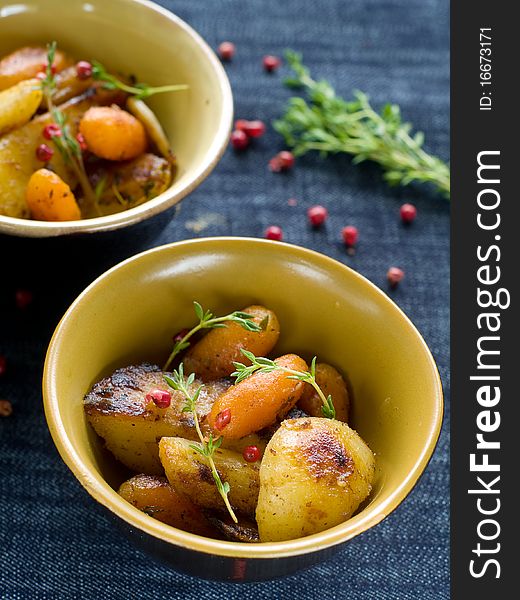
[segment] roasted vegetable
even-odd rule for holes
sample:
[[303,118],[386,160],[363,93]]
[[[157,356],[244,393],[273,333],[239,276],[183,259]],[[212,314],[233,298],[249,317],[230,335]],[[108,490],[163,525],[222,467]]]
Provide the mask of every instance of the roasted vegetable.
[[[47,63],[47,49],[43,47],[23,47],[4,57],[0,62],[0,90],[6,89],[18,83],[18,82],[32,78],[40,72],[45,70]],[[54,56],[53,66],[57,73],[73,62],[62,52],[58,50]]]
[[216,527],[224,536],[227,540],[236,542],[249,543],[255,543],[259,542],[259,538],[258,529],[255,523],[242,517],[238,523],[234,523],[229,517],[212,515],[208,515],[208,521]]
[[337,525],[350,518],[370,492],[374,476],[375,464],[373,453],[357,433],[347,425],[336,420],[312,417],[284,421],[267,446],[260,470],[260,490],[256,515],[261,542],[268,542],[288,540],[313,534]]
[[240,350],[245,349],[262,356],[266,355],[274,348],[280,333],[280,325],[274,312],[262,306],[254,305],[243,309],[243,312],[254,316],[254,322],[262,326],[262,331],[254,332],[244,329],[240,324],[233,322],[226,323],[224,327],[210,330],[200,341],[189,348],[183,359],[184,368],[186,373],[194,373],[204,381],[208,381],[222,377],[229,376],[235,369],[233,362],[245,359]]
[[[229,389],[217,398],[208,417],[208,423],[212,430],[225,438],[237,439],[268,426],[274,423],[278,417],[285,415],[299,400],[303,392],[304,384],[291,378],[283,371],[274,371],[269,373],[256,373]],[[275,359],[275,363],[297,371],[307,371],[308,367],[303,359],[292,353]],[[227,413],[229,417],[222,427],[222,416]]]
[[[325,396],[331,395],[337,419],[344,422],[348,422],[349,404],[349,396],[346,383],[341,374],[333,366],[323,363],[316,364],[316,382],[323,392]],[[311,385],[306,384],[303,394],[298,403],[298,407],[310,416],[323,417],[322,407],[323,403],[316,391]]]
[[94,188],[98,190],[99,194],[98,206],[101,214],[113,214],[138,205],[157,196],[166,190],[170,184],[172,175],[171,166],[167,160],[153,154],[146,153],[132,160],[119,163],[105,162],[89,166],[89,176]]
[[209,523],[200,508],[193,504],[188,498],[177,493],[170,485],[165,477],[161,477],[139,474],[126,481],[120,486],[118,493],[131,504],[148,515],[171,526],[193,533],[206,536],[214,536],[216,531]]
[[97,156],[108,160],[119,161],[133,159],[140,155],[146,150],[147,144],[146,132],[141,122],[128,112],[116,107],[92,107],[84,114],[79,125],[80,133],[84,136],[88,149]]
[[38,79],[31,79],[19,83],[3,91],[0,91],[0,136],[9,131],[23,125],[29,121],[35,113],[39,106],[42,99],[42,92]]
[[[26,190],[28,182],[33,172],[44,166],[57,173],[71,188],[75,189],[76,181],[75,176],[66,165],[60,153],[55,151],[51,160],[45,165],[38,159],[35,153],[37,147],[43,143],[50,143],[42,135],[45,126],[50,124],[52,120],[49,114],[45,113],[34,118],[23,126],[3,135],[0,139],[0,214],[13,217],[24,218],[29,218],[30,214],[26,201]],[[94,105],[121,101],[124,96],[118,91],[98,90],[93,93],[88,92],[82,96],[74,98],[59,108],[66,115],[72,136],[76,135],[79,121],[87,109]]]
[[[182,394],[171,390],[171,405],[165,409],[160,409],[145,396],[155,389],[169,390],[158,367],[144,364],[139,366],[132,366],[117,370],[110,376],[95,384],[84,400],[84,409],[89,421],[98,435],[104,439],[106,447],[121,462],[133,471],[155,475],[164,473],[159,459],[158,442],[162,436],[179,436],[193,440],[197,439],[192,416],[183,411],[184,401]],[[229,382],[217,381],[205,387],[202,391],[197,404],[197,414],[202,420],[209,411],[215,398],[229,386]],[[195,382],[192,387],[196,388],[200,382]]]
[[63,221],[76,220],[81,218],[81,213],[75,198],[68,185],[55,173],[47,169],[39,169],[33,173],[28,182],[26,193],[26,199],[30,212],[32,218],[45,221]]
[[[220,496],[206,458],[193,448],[194,443],[188,440],[177,437],[163,437],[159,444],[160,458],[169,482],[177,492],[186,495],[196,504],[207,509],[226,509]],[[229,483],[230,489],[228,496],[231,506],[236,510],[247,515],[254,515],[257,502],[259,487],[259,463],[247,463],[239,453],[220,448],[214,451],[213,457],[216,467],[222,481]]]
[[160,123],[155,114],[144,101],[131,96],[127,101],[128,110],[143,124],[150,139],[163,157],[173,164],[175,161],[168,139]]

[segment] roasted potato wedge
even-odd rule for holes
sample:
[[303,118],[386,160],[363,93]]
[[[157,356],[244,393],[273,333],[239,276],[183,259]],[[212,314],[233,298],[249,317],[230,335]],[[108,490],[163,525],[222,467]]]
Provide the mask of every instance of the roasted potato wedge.
[[31,79],[21,82],[0,92],[0,137],[7,132],[23,125],[29,121],[38,109],[43,96],[40,83],[37,79]]
[[[182,411],[185,401],[183,395],[168,388],[161,371],[157,366],[144,364],[120,369],[108,377],[95,384],[84,400],[84,408],[87,418],[98,435],[104,439],[107,449],[121,462],[133,471],[155,475],[163,475],[163,470],[159,457],[158,441],[164,436],[180,436],[193,440],[197,439],[192,415]],[[218,381],[207,385],[202,391],[197,402],[197,414],[202,421],[207,414],[215,399],[231,384],[227,381]],[[147,402],[146,395],[154,389],[168,390],[171,394],[171,405],[165,409],[160,409],[152,402]],[[193,386],[194,391],[200,382],[195,382]]]
[[[22,81],[35,77],[36,74],[44,70],[47,60],[47,49],[43,47],[23,47],[6,56],[0,60],[0,90],[6,89]],[[59,50],[57,50],[54,57],[53,66],[58,73],[73,62],[66,54]]]
[[235,370],[233,362],[246,360],[240,350],[246,349],[258,356],[265,356],[269,354],[277,342],[280,332],[280,325],[274,312],[262,306],[254,305],[245,308],[241,311],[254,316],[254,322],[262,326],[262,332],[253,332],[245,330],[237,323],[232,322],[226,323],[225,327],[211,330],[198,342],[188,349],[183,359],[185,373],[194,373],[204,381],[208,381],[228,376]]
[[[289,378],[287,374],[282,371],[277,370],[269,373],[256,373],[236,385],[231,387],[216,399],[208,416],[208,423],[212,430],[227,439],[239,439],[274,423],[278,417],[282,417],[297,403],[303,392],[304,383]],[[303,359],[292,353],[275,359],[276,364],[298,371],[306,371],[308,367]],[[223,427],[219,422],[224,411],[230,411],[230,419]]]
[[195,505],[187,498],[177,493],[170,485],[165,477],[161,477],[139,474],[124,482],[117,492],[126,500],[140,510],[152,517],[167,524],[192,533],[205,536],[214,536],[216,532],[204,515],[201,509]]
[[261,542],[270,542],[294,539],[313,534],[342,523],[349,518],[370,493],[374,476],[375,462],[373,453],[359,435],[346,424],[332,419],[311,417],[284,421],[267,446],[260,470],[260,489],[256,514]]
[[[221,507],[225,511],[225,505],[218,491],[206,458],[192,448],[193,442],[189,440],[176,437],[163,437],[159,443],[159,454],[168,480],[175,490],[191,499],[195,504],[208,509],[217,509]],[[229,500],[232,508],[244,514],[252,516],[255,512],[259,488],[259,463],[247,463],[241,455],[233,451],[220,448],[215,451],[213,458],[218,472],[222,481],[226,481],[230,484]]]
[[[349,407],[350,403],[347,385],[341,374],[333,367],[325,363],[318,363],[316,366],[316,381],[326,397],[331,394],[336,414],[336,419],[343,422],[348,422]],[[310,416],[319,417],[323,416],[322,408],[323,404],[319,396],[313,387],[309,384],[305,384],[303,393],[298,403],[298,407]]]

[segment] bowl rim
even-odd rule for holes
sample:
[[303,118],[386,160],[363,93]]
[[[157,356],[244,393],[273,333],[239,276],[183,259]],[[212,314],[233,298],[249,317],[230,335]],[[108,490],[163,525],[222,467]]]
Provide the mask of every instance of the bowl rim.
[[[199,186],[215,167],[226,150],[233,121],[233,99],[231,86],[226,72],[221,62],[207,42],[189,25],[171,11],[149,0],[125,0],[129,4],[137,4],[160,15],[187,33],[196,43],[216,74],[218,85],[222,99],[222,112],[217,132],[202,161],[186,181],[181,189],[172,194],[171,187],[158,196],[138,206],[118,213],[90,219],[71,221],[51,222],[17,218],[0,214],[0,233],[18,237],[40,238],[110,231],[138,223],[174,206]],[[0,0],[0,8],[11,3]]]
[[[202,553],[235,558],[261,559],[290,557],[319,551],[347,541],[377,524],[394,511],[413,489],[429,462],[437,444],[442,426],[444,409],[442,384],[436,363],[425,341],[413,323],[390,297],[373,283],[348,266],[322,253],[292,244],[248,237],[223,236],[191,239],[170,243],[141,252],[119,263],[94,280],[73,302],[56,327],[46,354],[42,384],[45,415],[52,438],[62,458],[78,480],[92,497],[130,525],[164,542]],[[147,256],[167,252],[172,248],[194,247],[215,243],[237,245],[245,243],[260,248],[278,244],[297,257],[306,258],[331,269],[347,272],[359,282],[372,297],[389,304],[401,319],[403,324],[415,334],[424,350],[430,365],[435,386],[434,403],[434,415],[421,451],[409,473],[384,502],[378,505],[376,510],[358,514],[343,523],[319,533],[290,541],[259,543],[244,543],[215,540],[183,531],[150,518],[119,496],[100,475],[95,475],[85,467],[79,458],[62,424],[55,389],[57,374],[57,353],[61,332],[78,306],[87,300],[94,289],[116,271]]]

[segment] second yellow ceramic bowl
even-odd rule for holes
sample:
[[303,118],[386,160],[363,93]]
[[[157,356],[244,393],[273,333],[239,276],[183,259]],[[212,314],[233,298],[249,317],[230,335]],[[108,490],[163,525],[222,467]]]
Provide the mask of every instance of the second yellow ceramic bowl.
[[[46,416],[54,442],[66,463],[92,497],[117,517],[140,543],[176,568],[204,577],[244,580],[263,579],[287,574],[323,559],[334,548],[375,525],[396,508],[414,486],[434,450],[442,420],[442,389],[435,363],[423,339],[404,313],[378,288],[344,265],[310,250],[266,240],[231,238],[210,238],[176,243],[143,253],[122,263],[99,278],[79,296],[64,316],[53,337],[46,358],[43,387]],[[147,516],[122,499],[115,491],[126,475],[108,455],[87,422],[83,410],[83,397],[93,384],[116,368],[145,361],[162,364],[171,349],[173,333],[194,323],[193,300],[219,315],[257,302],[274,309],[281,323],[281,337],[275,353],[297,352],[308,360],[314,355],[340,369],[348,377],[353,393],[352,425],[376,454],[377,476],[369,499],[355,516],[344,523],[320,533],[292,541],[274,543],[242,544],[205,538],[175,529]]]
[[140,222],[168,209],[196,188],[215,166],[227,145],[233,114],[231,89],[225,72],[219,60],[202,38],[182,20],[157,4],[143,0],[28,0],[0,0],[0,57],[26,45],[44,45],[54,39],[61,48],[79,59],[98,60],[113,72],[135,75],[138,80],[156,86],[178,83],[188,84],[189,90],[152,96],[147,102],[159,118],[178,160],[178,173],[171,187],[157,197],[139,206],[117,214],[87,220],[64,222],[45,222],[0,216],[0,233],[25,237],[46,237],[113,230]]

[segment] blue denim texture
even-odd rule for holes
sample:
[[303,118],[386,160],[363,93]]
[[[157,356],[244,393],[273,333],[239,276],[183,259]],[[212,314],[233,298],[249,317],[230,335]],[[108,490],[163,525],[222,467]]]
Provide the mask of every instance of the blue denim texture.
[[[439,444],[421,480],[401,506],[379,525],[349,542],[333,559],[298,575],[271,582],[239,585],[207,582],[181,575],[155,562],[122,537],[109,518],[93,510],[93,501],[59,459],[45,424],[40,389],[43,360],[48,341],[61,313],[86,282],[79,271],[71,276],[68,292],[54,302],[52,311],[36,303],[28,317],[22,317],[4,301],[0,318],[0,353],[8,354],[10,373],[0,381],[0,397],[9,398],[15,407],[12,417],[0,420],[0,597],[10,600],[56,598],[114,599],[276,598],[373,600],[437,600],[449,597],[449,404]],[[269,158],[284,145],[271,128],[252,150],[239,156],[229,149],[215,171],[181,206],[176,216],[151,246],[191,237],[220,235],[261,236],[267,225],[281,224],[288,242],[312,248],[348,264],[388,292],[385,275],[389,265],[401,266],[407,274],[401,286],[390,294],[416,324],[433,352],[448,396],[449,370],[449,203],[420,188],[391,189],[382,182],[379,169],[372,165],[352,166],[348,158],[338,156],[324,161],[316,156],[302,157],[293,172],[275,176],[266,167]],[[291,92],[281,85],[286,67],[271,75],[263,73],[260,59],[267,53],[280,55],[287,46],[301,52],[315,76],[329,79],[343,96],[358,88],[368,93],[376,107],[388,101],[400,104],[404,117],[425,133],[427,150],[449,159],[449,5],[447,0],[284,0],[164,1],[160,2],[191,24],[214,47],[228,38],[237,45],[236,59],[225,66],[234,90],[236,118],[259,118],[267,122],[278,116]],[[313,231],[306,222],[306,208],[317,203],[326,205],[331,216],[323,229]],[[346,224],[355,224],[361,233],[356,255],[348,256],[341,242],[340,230]],[[399,220],[399,205],[406,201],[414,202],[420,215],[412,227],[404,227]],[[288,206],[290,196],[299,200],[297,206]],[[11,293],[8,280],[1,293]]]

